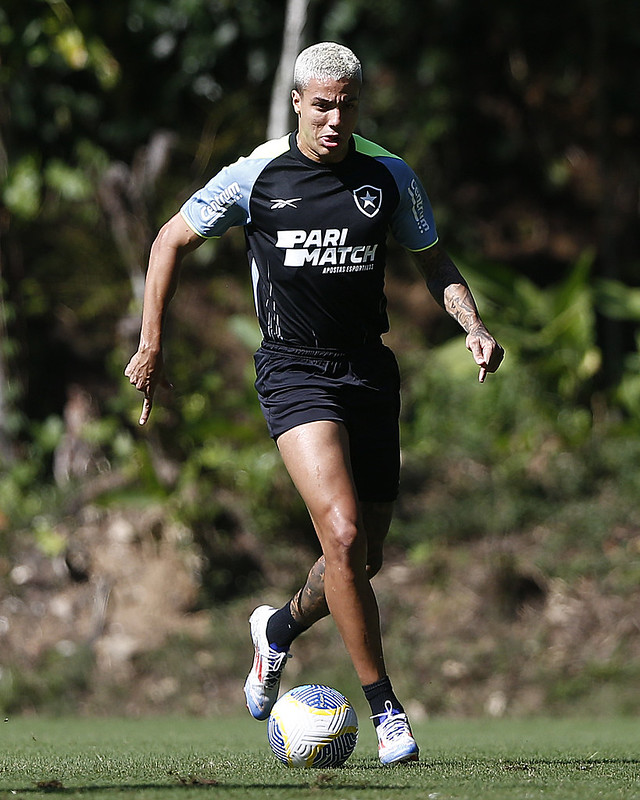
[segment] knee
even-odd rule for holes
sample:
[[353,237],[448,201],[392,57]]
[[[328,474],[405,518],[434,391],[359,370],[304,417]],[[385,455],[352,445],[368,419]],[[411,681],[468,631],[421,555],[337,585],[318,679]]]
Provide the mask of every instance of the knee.
[[327,566],[335,565],[341,569],[355,570],[359,567],[364,567],[366,558],[366,552],[364,544],[364,536],[356,524],[347,521],[333,524],[328,534],[323,539],[323,549]]

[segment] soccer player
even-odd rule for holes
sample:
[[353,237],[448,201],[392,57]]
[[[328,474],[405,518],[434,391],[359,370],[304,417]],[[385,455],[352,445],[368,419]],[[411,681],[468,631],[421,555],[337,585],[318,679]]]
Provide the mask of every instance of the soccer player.
[[298,119],[297,131],[264,144],[221,171],[191,197],[161,229],[152,246],[146,282],[140,344],[124,373],[144,396],[140,425],[148,421],[155,389],[163,379],[162,336],[164,313],[175,289],[181,258],[208,238],[219,237],[233,225],[244,227],[256,309],[264,341],[255,355],[257,391],[268,429],[311,516],[323,554],[311,568],[304,585],[284,607],[259,606],[249,618],[255,658],[244,687],[247,707],[255,719],[266,719],[278,696],[280,678],[294,640],[318,620],[331,613],[368,699],[379,743],[379,758],[385,765],[418,759],[418,748],[401,702],[395,695],[385,666],[376,598],[370,580],[379,570],[399,483],[399,375],[396,359],[380,338],[388,330],[384,278],[387,232],[412,253],[430,292],[467,333],[466,344],[479,368],[479,381],[498,368],[504,352],[482,322],[468,286],[438,240],[430,202],[418,178],[403,160],[355,134],[362,78],[360,62],[347,47],[327,42],[308,47],[296,59],[292,100]]

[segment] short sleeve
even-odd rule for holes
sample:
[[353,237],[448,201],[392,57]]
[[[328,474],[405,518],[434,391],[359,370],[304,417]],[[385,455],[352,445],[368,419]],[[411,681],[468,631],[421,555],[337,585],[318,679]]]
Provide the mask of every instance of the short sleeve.
[[395,178],[399,193],[399,201],[391,221],[391,230],[398,243],[412,251],[426,250],[437,242],[438,237],[432,209],[428,196],[421,182],[414,172],[403,160],[396,158],[383,160]]
[[239,161],[234,164],[224,168],[202,188],[193,194],[184,204],[180,210],[183,217],[191,229],[203,238],[212,238],[219,237],[232,226],[244,225],[248,220],[248,195],[251,187],[244,185],[242,172],[238,167]]
[[217,238],[233,226],[242,226],[250,223],[250,202],[255,182],[268,164],[288,149],[288,135],[279,139],[271,140],[259,146],[247,157],[243,157],[223,169],[202,188],[193,194],[183,205],[180,212],[190,228],[202,238]]

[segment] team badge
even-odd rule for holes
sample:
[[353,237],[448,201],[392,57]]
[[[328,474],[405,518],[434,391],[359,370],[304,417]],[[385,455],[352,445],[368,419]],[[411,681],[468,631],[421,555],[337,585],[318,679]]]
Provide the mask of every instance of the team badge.
[[379,211],[381,207],[382,193],[382,189],[369,185],[365,185],[353,191],[353,194],[356,205],[361,212],[366,216],[370,218],[374,217]]

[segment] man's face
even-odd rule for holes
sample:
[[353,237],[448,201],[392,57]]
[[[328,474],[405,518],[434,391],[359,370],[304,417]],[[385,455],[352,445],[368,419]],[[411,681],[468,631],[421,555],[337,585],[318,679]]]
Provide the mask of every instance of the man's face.
[[302,153],[313,161],[324,163],[337,163],[344,159],[348,152],[350,138],[357,124],[359,103],[360,83],[355,80],[335,80],[319,81],[313,78],[301,93],[294,89],[292,95],[294,110],[299,117],[298,132],[298,145]]

